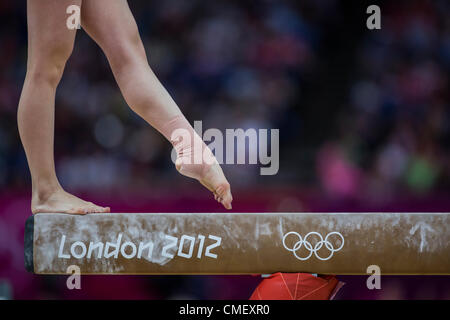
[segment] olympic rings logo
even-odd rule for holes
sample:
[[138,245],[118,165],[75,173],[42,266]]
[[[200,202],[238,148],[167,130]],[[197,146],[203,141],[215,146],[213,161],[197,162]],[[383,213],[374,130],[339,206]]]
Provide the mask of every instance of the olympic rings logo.
[[[303,238],[298,232],[291,231],[284,235],[283,240],[283,244],[284,248],[293,253],[296,258],[303,261],[307,260],[314,254],[318,260],[327,260],[331,259],[334,253],[342,249],[344,245],[344,238],[341,233],[337,232],[330,232],[324,239],[320,233],[316,232],[310,232]],[[329,240],[329,236],[337,235],[341,240],[341,245],[335,249],[333,245]],[[294,235],[299,239],[290,249],[286,244],[286,238],[290,235]],[[324,245],[330,252],[329,256],[323,257],[319,256],[318,252]],[[297,251],[301,249],[302,245],[310,253],[305,257],[301,257],[297,255]],[[320,240],[313,246],[309,240],[310,236],[317,236]]]

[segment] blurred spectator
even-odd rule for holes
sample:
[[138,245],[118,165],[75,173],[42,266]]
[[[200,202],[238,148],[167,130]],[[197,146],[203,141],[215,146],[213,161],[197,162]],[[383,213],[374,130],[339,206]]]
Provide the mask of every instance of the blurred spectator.
[[[380,31],[367,33],[359,47],[354,79],[351,84],[348,105],[340,110],[344,116],[340,118],[337,127],[346,134],[340,133],[341,138],[333,153],[329,154],[329,145],[325,144],[322,152],[318,154],[318,170],[322,185],[328,190],[334,182],[333,193],[347,195],[351,178],[350,167],[341,161],[350,158],[362,173],[367,196],[372,198],[384,196],[405,190],[421,193],[426,193],[448,187],[449,173],[448,167],[450,134],[449,77],[449,68],[450,58],[448,52],[450,33],[449,15],[450,5],[447,1],[401,1],[383,5],[383,25]],[[340,153],[341,164],[336,163],[336,153]]]

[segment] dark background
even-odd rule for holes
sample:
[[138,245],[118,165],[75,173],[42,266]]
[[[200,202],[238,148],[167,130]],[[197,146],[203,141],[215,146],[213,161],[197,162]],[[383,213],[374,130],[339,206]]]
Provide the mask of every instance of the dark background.
[[[450,203],[450,111],[449,100],[450,36],[450,2],[446,0],[373,1],[315,0],[279,1],[130,0],[130,6],[135,16],[153,69],[190,121],[203,120],[203,128],[280,128],[280,170],[276,176],[259,176],[259,165],[224,165],[224,170],[231,183],[234,197],[233,210],[237,212],[320,211],[449,211]],[[170,161],[170,145],[127,107],[115,83],[105,57],[96,44],[80,29],[74,51],[57,92],[55,150],[58,177],[67,190],[119,212],[209,212],[222,210],[199,184],[179,175]],[[9,282],[15,298],[152,298],[247,299],[260,280],[251,276],[131,277],[84,277],[81,292],[70,292],[65,287],[65,277],[45,277],[26,274],[23,267],[23,225],[29,211],[31,186],[26,160],[19,138],[16,121],[17,106],[26,70],[26,1],[2,0],[0,4],[0,279]],[[383,277],[381,291],[366,290],[365,277],[339,277],[348,283],[336,298],[371,299],[395,298],[414,299],[450,299],[450,281],[448,277]],[[379,4],[382,12],[382,30],[366,29],[366,7],[371,4]]]

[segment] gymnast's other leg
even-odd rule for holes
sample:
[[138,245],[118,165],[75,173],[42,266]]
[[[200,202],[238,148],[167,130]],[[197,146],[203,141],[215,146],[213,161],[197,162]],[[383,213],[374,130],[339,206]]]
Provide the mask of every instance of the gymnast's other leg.
[[110,208],[104,208],[82,200],[64,191],[56,176],[53,150],[54,142],[55,92],[63,73],[66,62],[70,56],[73,48],[76,30],[69,30],[66,25],[66,8],[71,5],[81,5],[82,0],[27,0],[28,35],[28,56],[26,76],[18,108],[18,124],[20,136],[25,150],[32,178],[32,212],[63,213],[82,214],[94,212],[108,212]]
[[[230,186],[214,156],[210,150],[196,133],[181,112],[177,105],[159,81],[151,69],[148,63],[145,50],[141,40],[135,20],[129,8],[126,0],[83,0],[81,20],[83,28],[99,45],[106,55],[116,80],[129,106],[139,115],[168,139],[173,145],[177,152],[176,168],[181,174],[198,180],[213,193],[217,201],[221,202],[227,209],[231,209],[232,196]],[[186,139],[184,133],[188,133],[190,138]],[[195,161],[200,155],[201,163]]]

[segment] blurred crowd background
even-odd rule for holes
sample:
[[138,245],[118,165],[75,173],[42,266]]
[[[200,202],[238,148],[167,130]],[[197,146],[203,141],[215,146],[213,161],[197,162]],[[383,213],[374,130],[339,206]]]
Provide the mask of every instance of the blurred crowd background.
[[[450,2],[446,0],[372,1],[307,0],[287,1],[263,0],[241,1],[167,0],[163,1],[131,0],[129,4],[136,18],[151,66],[190,121],[203,120],[203,128],[280,129],[280,170],[276,176],[259,176],[259,165],[223,165],[234,192],[234,211],[450,211],[450,99],[449,95],[450,43]],[[112,207],[114,211],[166,212],[171,211],[219,211],[214,200],[197,184],[177,174],[170,159],[170,144],[128,108],[114,80],[105,56],[94,42],[80,29],[74,51],[57,92],[56,111],[55,153],[58,176],[67,190]],[[16,123],[17,107],[26,70],[27,48],[26,1],[2,0],[0,4],[0,278],[10,282],[14,298],[178,298],[247,299],[259,281],[257,277],[127,277],[89,277],[82,293],[68,292],[62,277],[35,277],[23,271],[23,223],[29,214],[30,178]],[[445,277],[386,277],[387,289],[370,293],[361,277],[344,277],[348,285],[342,291],[341,298],[450,298],[450,280]],[[367,30],[366,7],[374,3],[381,5],[382,30]]]

